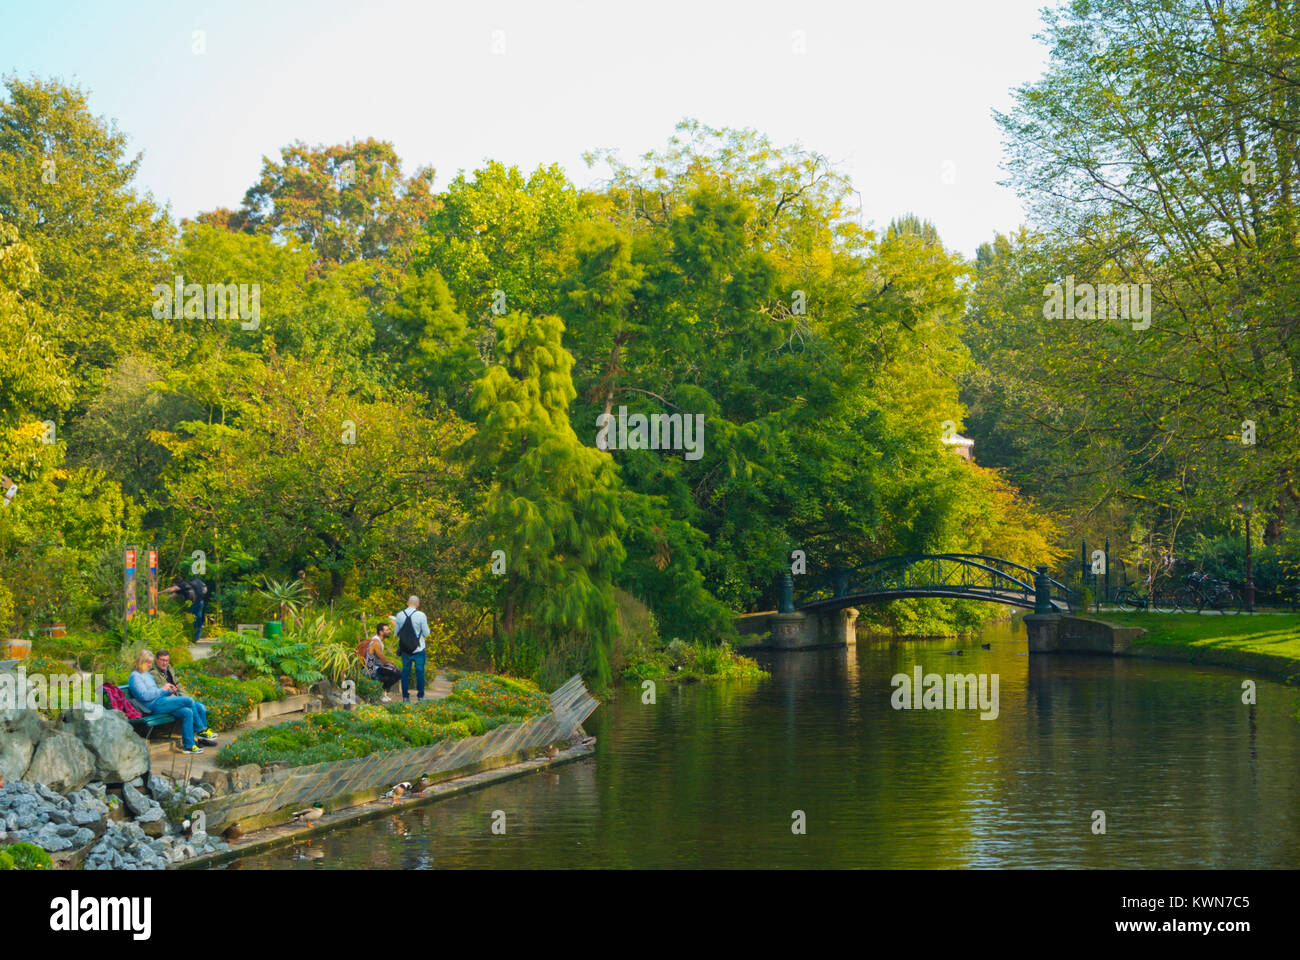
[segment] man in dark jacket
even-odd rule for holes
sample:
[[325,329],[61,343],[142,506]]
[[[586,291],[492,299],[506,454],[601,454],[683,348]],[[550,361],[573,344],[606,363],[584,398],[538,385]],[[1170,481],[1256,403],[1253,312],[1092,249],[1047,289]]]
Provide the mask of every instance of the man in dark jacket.
[[165,595],[176,595],[186,602],[191,603],[190,612],[194,614],[195,643],[202,639],[203,618],[205,610],[207,590],[206,584],[200,578],[193,578],[187,581],[177,577],[170,586],[161,592]]

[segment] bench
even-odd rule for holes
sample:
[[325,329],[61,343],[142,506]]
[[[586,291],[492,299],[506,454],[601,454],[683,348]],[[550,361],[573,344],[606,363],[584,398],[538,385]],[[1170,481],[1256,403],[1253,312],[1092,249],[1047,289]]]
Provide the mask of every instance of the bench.
[[[176,732],[177,717],[167,714],[152,714],[141,712],[141,716],[137,718],[127,718],[133,729],[142,739],[148,740],[154,731],[165,727],[168,740],[172,739]],[[102,694],[105,708],[115,709],[106,691]],[[127,695],[130,703],[140,710],[140,705]]]

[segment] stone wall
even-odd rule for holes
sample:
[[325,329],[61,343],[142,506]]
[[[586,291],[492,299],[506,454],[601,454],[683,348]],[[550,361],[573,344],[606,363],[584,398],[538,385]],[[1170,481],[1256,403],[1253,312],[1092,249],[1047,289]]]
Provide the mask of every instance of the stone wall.
[[1024,618],[1029,639],[1029,653],[1064,652],[1121,655],[1147,631],[1143,628],[1117,625],[1103,620],[1056,614],[1029,614]]

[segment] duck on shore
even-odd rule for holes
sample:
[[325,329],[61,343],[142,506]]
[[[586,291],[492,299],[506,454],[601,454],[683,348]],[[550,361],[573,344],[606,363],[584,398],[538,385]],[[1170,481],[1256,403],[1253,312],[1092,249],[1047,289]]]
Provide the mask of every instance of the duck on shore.
[[396,805],[400,800],[411,787],[413,785],[408,781],[404,781],[397,784],[386,793],[381,796],[381,799],[391,799]]
[[324,812],[323,806],[320,803],[316,803],[312,806],[292,813],[291,821],[297,823],[303,823],[310,827],[323,816]]
[[221,836],[228,842],[233,842],[241,838],[244,834],[241,824],[236,821],[224,829]]

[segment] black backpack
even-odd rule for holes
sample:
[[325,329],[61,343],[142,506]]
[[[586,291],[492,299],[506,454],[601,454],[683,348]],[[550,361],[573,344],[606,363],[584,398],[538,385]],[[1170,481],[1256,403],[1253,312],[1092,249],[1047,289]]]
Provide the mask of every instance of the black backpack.
[[416,633],[413,623],[414,610],[406,615],[406,620],[397,632],[399,653],[408,656],[416,654],[419,644],[419,638]]

